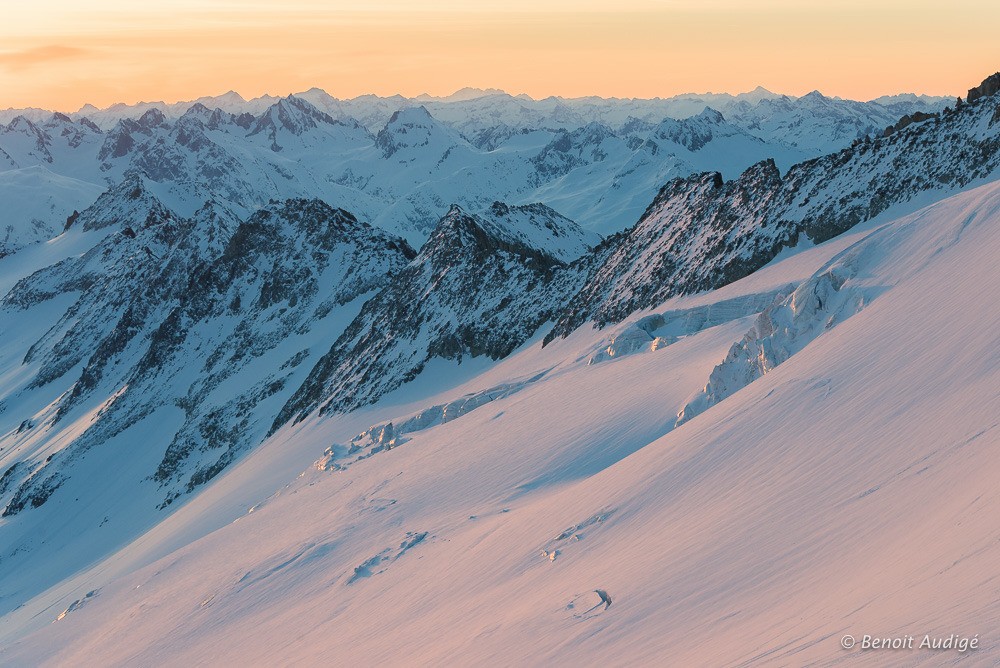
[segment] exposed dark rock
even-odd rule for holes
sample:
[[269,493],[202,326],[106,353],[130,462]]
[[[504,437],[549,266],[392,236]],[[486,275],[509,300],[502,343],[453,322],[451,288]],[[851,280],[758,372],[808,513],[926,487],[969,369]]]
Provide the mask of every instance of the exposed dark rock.
[[969,89],[967,97],[967,102],[972,103],[982,98],[992,96],[1000,92],[1000,71],[986,78],[979,86]]
[[[466,357],[504,358],[530,338],[579,284],[579,275],[544,247],[558,239],[583,234],[576,225],[540,204],[515,207],[495,202],[488,213],[477,217],[455,206],[443,217],[415,259],[362,308],[361,313],[321,359],[275,420],[272,430],[290,420],[301,418],[319,406],[323,412],[350,410],[373,401],[418,376],[433,358],[460,360]],[[533,232],[543,231],[534,244],[516,232],[531,222]]]
[[617,322],[638,309],[653,307],[672,296],[717,288],[750,274],[772,260],[781,249],[795,245],[803,235],[815,242],[822,242],[926,191],[961,188],[1000,169],[1000,135],[995,124],[985,136],[980,131],[997,113],[993,105],[967,104],[932,122],[908,122],[886,137],[861,142],[836,153],[797,164],[782,177],[771,160],[753,166],[734,181],[724,183],[718,174],[697,175],[666,184],[636,226],[605,241],[592,256],[581,259],[576,266],[589,276],[580,290],[572,297],[545,341],[564,336],[591,319],[599,325]]

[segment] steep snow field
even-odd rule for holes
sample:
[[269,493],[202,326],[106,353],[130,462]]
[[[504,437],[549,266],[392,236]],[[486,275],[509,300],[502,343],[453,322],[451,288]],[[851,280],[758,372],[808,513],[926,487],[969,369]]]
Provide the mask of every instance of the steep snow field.
[[103,187],[66,176],[57,175],[41,166],[33,166],[28,168],[0,171],[0,199],[4,204],[0,219],[0,256],[26,245],[53,238],[62,231],[61,226],[75,210],[81,210],[92,203],[103,191]]
[[[989,289],[1000,282],[1000,183],[991,183],[888,223],[871,224],[786,257],[719,291],[675,299],[606,330],[581,329],[542,348],[538,337],[495,366],[440,368],[435,386],[407,386],[359,412],[286,426],[177,511],[110,557],[93,563],[4,616],[0,625],[0,665],[294,665],[303,663],[680,665],[819,664],[948,665],[960,661],[991,666],[1000,660],[1000,500],[997,447],[1000,438],[1000,308]],[[979,636],[976,652],[900,650],[869,653],[841,648],[841,636],[951,635]],[[370,426],[405,420],[425,409],[503,386],[516,388],[453,419],[432,421],[395,439],[355,439]]]

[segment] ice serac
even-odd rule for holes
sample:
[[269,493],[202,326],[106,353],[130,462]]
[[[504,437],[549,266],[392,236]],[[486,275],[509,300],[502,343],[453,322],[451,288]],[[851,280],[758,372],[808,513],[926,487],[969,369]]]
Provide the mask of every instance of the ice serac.
[[677,422],[679,426],[740,390],[786,361],[820,335],[864,308],[871,296],[849,284],[857,270],[852,257],[823,269],[813,277],[796,288],[788,297],[764,310],[741,341],[734,344],[723,361],[714,368],[706,385],[678,414]]
[[868,138],[838,152],[794,165],[783,177],[772,159],[755,165],[728,183],[717,173],[700,174],[667,182],[635,226],[607,240],[595,255],[585,261],[589,275],[584,287],[572,298],[549,338],[566,334],[590,319],[600,325],[621,320],[635,310],[652,307],[672,296],[716,288],[752,273],[772,260],[781,249],[796,245],[802,239],[820,243],[894,208],[915,208],[926,194],[954,192],[996,174],[1000,164],[1000,101],[995,94],[947,111],[924,122],[912,123],[885,137]]
[[440,221],[417,257],[366,305],[283,408],[273,428],[321,408],[322,412],[350,410],[374,401],[418,376],[433,358],[461,361],[464,357],[504,358],[529,339],[577,286],[579,274],[566,263],[595,239],[551,209],[538,205],[515,207],[496,202],[489,210],[477,216],[454,205]]

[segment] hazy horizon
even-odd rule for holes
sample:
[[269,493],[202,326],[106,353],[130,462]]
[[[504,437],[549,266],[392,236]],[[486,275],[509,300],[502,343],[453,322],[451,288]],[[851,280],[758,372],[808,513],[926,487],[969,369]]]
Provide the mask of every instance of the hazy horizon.
[[1000,17],[1000,8],[975,0],[957,0],[951,3],[845,0],[833,6],[807,6],[788,0],[765,0],[750,7],[735,0],[625,0],[613,6],[602,0],[567,1],[487,0],[470,7],[453,0],[434,0],[418,5],[390,0],[339,2],[335,8],[317,0],[294,0],[279,9],[261,0],[179,0],[168,7],[136,5],[122,0],[98,0],[85,6],[61,0],[5,6],[7,20],[0,28],[0,108],[78,109],[87,103],[100,107],[143,100],[191,100],[210,90],[236,90],[249,99],[269,92],[320,87],[342,100],[364,95],[444,96],[464,86],[502,89],[534,97],[667,98],[697,90],[746,91],[758,86],[798,97],[817,88],[830,96],[865,101],[898,91],[935,95],[958,95],[998,68],[1000,49],[991,32]]
[[90,106],[104,112],[116,106],[129,107],[160,104],[168,106],[191,103],[206,99],[218,98],[234,93],[248,102],[263,98],[281,99],[290,96],[298,96],[312,90],[320,90],[341,101],[347,101],[370,96],[386,99],[399,96],[412,101],[428,100],[443,101],[463,93],[475,91],[481,94],[458,99],[473,99],[495,94],[502,94],[517,98],[527,97],[536,102],[552,97],[567,100],[578,100],[592,98],[607,100],[630,100],[643,101],[681,99],[687,97],[729,96],[734,98],[761,90],[772,95],[796,99],[813,92],[818,92],[828,98],[863,102],[906,95],[931,98],[952,97],[951,94],[936,95],[909,91],[888,92],[865,99],[847,98],[826,93],[819,89],[796,95],[768,89],[762,86],[736,92],[726,91],[688,91],[668,96],[648,97],[635,97],[588,95],[572,96],[550,95],[537,97],[524,93],[507,91],[496,87],[461,86],[450,93],[442,94],[421,93],[416,95],[363,93],[347,97],[337,96],[318,85],[302,89],[279,93],[264,92],[258,95],[246,95],[234,89],[212,94],[200,94],[184,99],[141,99],[133,101],[116,101],[104,106],[86,102],[74,108],[51,108],[34,105],[19,107],[11,106],[0,108],[0,111],[13,111],[21,109],[36,109],[61,113],[79,113]]

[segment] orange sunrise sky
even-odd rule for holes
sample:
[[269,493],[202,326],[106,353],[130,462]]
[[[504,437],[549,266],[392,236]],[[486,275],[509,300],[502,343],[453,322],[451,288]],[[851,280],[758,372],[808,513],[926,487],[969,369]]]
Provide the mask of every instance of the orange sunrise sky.
[[862,100],[897,92],[958,95],[1000,67],[1000,3],[968,0],[935,1],[683,0],[505,0],[405,2],[398,0],[288,1],[178,0],[167,3],[101,0],[86,3],[58,0],[4,3],[0,37],[0,108],[33,106],[73,112],[86,102],[102,107],[118,101],[184,100],[234,89],[247,98],[267,93],[281,95],[317,86],[342,99],[362,94],[445,95],[465,86],[494,87],[539,98],[549,96],[664,97],[686,92],[740,92],[759,86],[797,96],[817,88],[827,94]]

